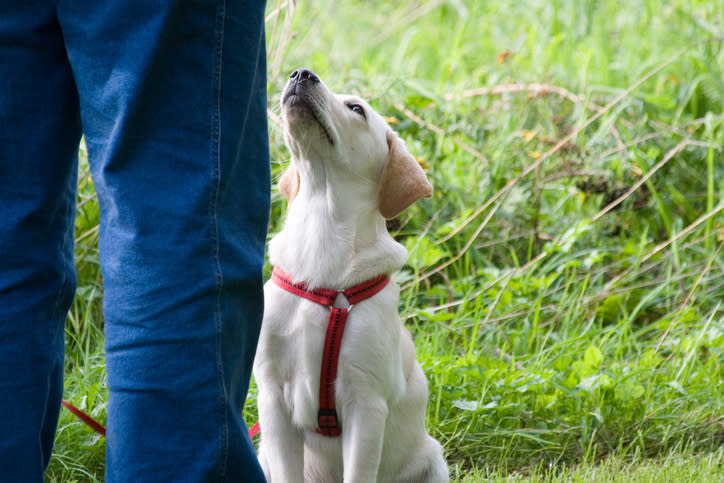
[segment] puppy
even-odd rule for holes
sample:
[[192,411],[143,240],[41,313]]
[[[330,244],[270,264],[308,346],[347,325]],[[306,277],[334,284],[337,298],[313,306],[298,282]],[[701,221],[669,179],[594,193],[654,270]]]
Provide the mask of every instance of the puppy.
[[[265,286],[265,312],[253,371],[259,388],[258,403],[261,432],[259,459],[270,483],[304,482],[448,482],[448,472],[440,444],[425,431],[425,413],[428,394],[427,381],[415,357],[414,343],[398,316],[399,288],[388,276],[404,265],[408,252],[387,233],[385,218],[394,217],[418,199],[432,195],[432,189],[420,167],[382,117],[360,98],[333,94],[313,72],[302,68],[292,73],[281,100],[285,141],[292,154],[291,164],[280,180],[280,189],[290,202],[282,231],[271,240],[268,254],[275,269],[273,278]],[[329,335],[334,316],[344,313],[343,335],[332,341],[332,356],[328,356]],[[327,300],[308,300],[316,295],[325,295]]]

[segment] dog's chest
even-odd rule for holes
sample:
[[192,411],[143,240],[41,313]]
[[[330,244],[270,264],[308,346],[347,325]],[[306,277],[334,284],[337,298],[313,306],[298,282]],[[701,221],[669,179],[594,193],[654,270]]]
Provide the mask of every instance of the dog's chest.
[[[295,425],[309,429],[316,428],[319,403],[320,373],[325,337],[329,320],[329,308],[314,303],[273,287],[267,287],[267,305],[260,343],[260,357],[266,361],[267,369],[263,373],[281,387],[283,401]],[[399,359],[400,355],[399,341],[401,328],[395,309],[384,296],[373,303],[362,303],[350,310],[341,344],[335,385],[336,399],[340,402],[358,397],[355,393],[362,388],[377,394],[393,394],[405,384]],[[384,318],[381,314],[391,309],[393,313]]]
[[[255,369],[256,377],[267,379],[267,384],[280,386],[284,405],[291,414],[296,425],[304,427],[313,427],[316,423],[316,412],[318,407],[320,370],[325,337],[329,314],[329,309],[321,305],[313,303],[282,290],[270,282],[265,288],[265,311],[256,364],[264,368]],[[260,391],[264,388],[260,381]]]

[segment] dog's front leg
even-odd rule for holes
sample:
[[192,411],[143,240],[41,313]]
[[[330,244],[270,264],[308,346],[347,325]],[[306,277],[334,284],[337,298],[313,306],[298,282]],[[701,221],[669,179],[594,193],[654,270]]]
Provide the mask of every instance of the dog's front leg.
[[351,401],[345,408],[344,415],[344,423],[342,431],[343,443],[344,477],[344,483],[376,483],[381,457],[385,427],[388,411],[387,403],[380,398],[373,399],[366,397],[359,401]]
[[268,390],[260,391],[258,398],[258,403],[261,432],[261,439],[259,447],[259,458],[266,477],[269,483],[291,483],[304,481],[304,443],[302,431],[294,425],[290,414],[283,405],[282,392],[281,387],[273,391]]

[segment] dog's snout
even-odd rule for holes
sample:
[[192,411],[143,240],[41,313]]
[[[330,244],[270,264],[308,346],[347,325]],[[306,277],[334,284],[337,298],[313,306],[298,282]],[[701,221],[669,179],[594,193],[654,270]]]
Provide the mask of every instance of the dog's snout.
[[315,83],[320,81],[319,77],[315,73],[308,69],[297,69],[290,75],[290,79],[291,79],[299,83],[306,81],[310,81]]
[[294,106],[307,103],[310,92],[315,91],[324,85],[318,76],[311,70],[304,68],[299,68],[292,72],[282,95],[282,104],[286,105],[289,101]]

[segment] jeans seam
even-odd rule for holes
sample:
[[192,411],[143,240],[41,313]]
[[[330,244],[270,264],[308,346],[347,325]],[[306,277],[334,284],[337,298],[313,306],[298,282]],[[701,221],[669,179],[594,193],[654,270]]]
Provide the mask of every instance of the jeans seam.
[[229,444],[229,424],[225,402],[227,398],[224,380],[224,370],[221,343],[223,327],[222,300],[221,301],[224,282],[221,260],[221,255],[218,213],[219,198],[221,189],[221,139],[222,133],[221,122],[222,71],[224,30],[226,7],[226,0],[222,0],[218,3],[214,39],[213,91],[214,97],[212,104],[212,140],[211,144],[212,166],[212,177],[215,181],[210,204],[210,213],[212,225],[212,240],[214,252],[215,287],[216,291],[215,323],[216,335],[216,357],[217,381],[219,392],[219,408],[221,420],[219,439],[219,453],[218,481],[225,481],[227,471]]

